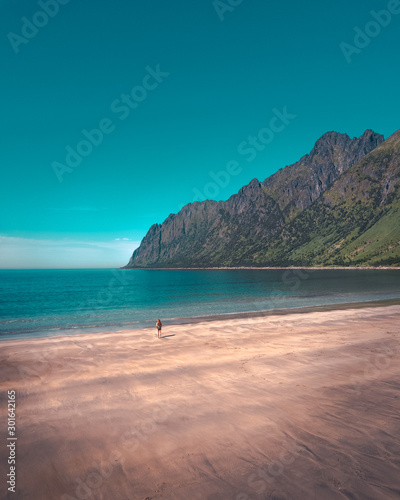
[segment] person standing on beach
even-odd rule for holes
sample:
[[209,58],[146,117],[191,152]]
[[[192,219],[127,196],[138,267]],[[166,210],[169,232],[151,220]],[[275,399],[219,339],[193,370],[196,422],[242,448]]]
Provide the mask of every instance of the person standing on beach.
[[161,338],[161,335],[162,323],[160,319],[158,319],[156,325],[158,332],[157,334],[158,338]]

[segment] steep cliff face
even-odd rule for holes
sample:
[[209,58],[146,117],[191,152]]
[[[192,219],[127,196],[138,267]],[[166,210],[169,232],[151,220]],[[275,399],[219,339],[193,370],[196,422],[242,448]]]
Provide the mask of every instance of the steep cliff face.
[[382,143],[384,139],[382,135],[377,134],[368,129],[360,138],[350,139],[349,135],[330,132],[323,135],[316,143],[310,154],[305,156],[298,162],[281,170],[264,181],[267,192],[273,195],[286,215],[296,214],[309,206],[338,178],[352,166]]
[[207,200],[204,202],[196,202],[187,205],[177,214],[171,214],[161,225],[156,224],[151,227],[143,240],[139,248],[135,250],[127,266],[125,267],[150,267],[154,265],[162,265],[162,263],[175,263],[183,265],[183,256],[192,252],[196,249],[206,246],[206,240],[209,233],[218,217],[218,208],[221,202]]
[[368,130],[359,138],[350,139],[347,135],[330,132],[320,138],[310,154],[305,156],[297,163],[280,170],[262,183],[255,179],[226,201],[217,202],[213,201],[197,202],[187,205],[177,214],[172,214],[160,225],[153,225],[147,233],[140,246],[133,254],[126,268],[165,267],[202,267],[215,266],[262,265],[260,259],[279,236],[287,224],[311,205],[345,172],[367,154],[373,150],[383,142],[383,136]]

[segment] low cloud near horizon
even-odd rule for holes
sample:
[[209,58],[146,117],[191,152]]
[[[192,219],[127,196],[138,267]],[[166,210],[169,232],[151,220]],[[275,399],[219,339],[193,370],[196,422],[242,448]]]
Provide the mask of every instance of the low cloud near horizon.
[[74,239],[51,240],[27,238],[0,236],[0,268],[5,269],[64,268],[106,268],[121,267],[127,264],[135,248],[139,246],[140,242],[131,240],[127,238],[118,238],[108,241],[93,241]]

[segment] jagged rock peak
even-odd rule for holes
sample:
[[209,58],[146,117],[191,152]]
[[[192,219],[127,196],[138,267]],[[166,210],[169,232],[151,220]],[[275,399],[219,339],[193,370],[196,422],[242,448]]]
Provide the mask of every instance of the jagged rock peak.
[[330,131],[321,136],[316,142],[314,147],[309,156],[312,157],[322,153],[332,151],[332,149],[337,149],[343,151],[345,151],[351,144],[360,146],[363,150],[368,144],[368,152],[381,144],[384,140],[383,136],[374,132],[373,130],[367,129],[359,138],[355,137],[351,139],[348,134],[344,134],[333,131]]

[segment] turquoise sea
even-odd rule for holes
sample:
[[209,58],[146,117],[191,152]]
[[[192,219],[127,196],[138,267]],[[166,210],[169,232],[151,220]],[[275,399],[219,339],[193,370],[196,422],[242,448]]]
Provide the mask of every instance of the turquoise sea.
[[184,322],[194,317],[216,316],[236,313],[283,310],[324,305],[351,303],[400,298],[400,270],[148,270],[78,269],[74,270],[0,270],[0,339],[80,333],[84,330],[93,332],[129,328],[140,328],[154,325],[157,318],[161,318],[166,325],[178,322]]

